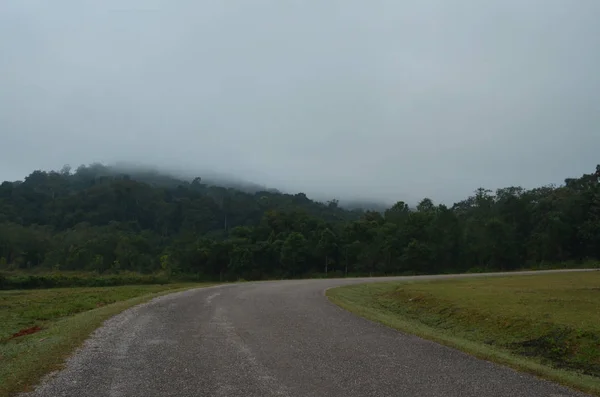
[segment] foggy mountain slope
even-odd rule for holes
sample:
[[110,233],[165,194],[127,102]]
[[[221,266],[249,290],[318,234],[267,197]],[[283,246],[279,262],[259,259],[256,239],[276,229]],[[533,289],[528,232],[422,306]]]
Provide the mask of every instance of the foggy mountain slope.
[[193,181],[196,177],[200,177],[203,184],[228,188],[232,188],[249,193],[255,193],[261,191],[267,191],[275,193],[279,193],[279,190],[267,187],[267,186],[243,180],[234,176],[215,172],[210,170],[202,170],[197,172],[193,172],[189,170],[177,169],[166,167],[162,168],[139,164],[124,162],[118,162],[112,165],[106,167],[116,173],[126,173],[141,181],[159,184],[164,183],[168,184],[183,180],[189,182]]
[[[182,169],[153,167],[148,165],[125,162],[118,162],[112,165],[93,164],[89,168],[94,169],[98,176],[105,175],[114,175],[125,174],[139,181],[153,185],[171,187],[177,186],[183,182],[191,182],[197,177],[201,178],[201,183],[210,186],[215,186],[234,189],[247,193],[254,194],[260,192],[295,194],[299,192],[285,192],[279,189],[243,180],[234,176],[208,170],[195,173],[191,171]],[[317,195],[311,199],[325,203],[334,200],[338,201],[339,206],[350,210],[359,209],[365,210],[384,211],[392,205],[376,200],[361,200],[361,199],[325,197],[325,194]]]

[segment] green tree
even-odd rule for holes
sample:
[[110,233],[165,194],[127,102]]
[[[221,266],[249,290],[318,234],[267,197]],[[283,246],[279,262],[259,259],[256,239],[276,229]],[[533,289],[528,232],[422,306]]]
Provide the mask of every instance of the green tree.
[[329,228],[325,228],[320,234],[320,237],[318,245],[318,250],[320,254],[324,259],[325,266],[324,268],[326,277],[327,276],[330,262],[333,257],[337,254],[338,245],[336,236]]
[[300,233],[296,232],[291,232],[285,240],[281,248],[281,262],[284,266],[284,274],[288,274],[293,277],[297,275],[301,272],[301,266],[304,264],[307,254],[306,238]]

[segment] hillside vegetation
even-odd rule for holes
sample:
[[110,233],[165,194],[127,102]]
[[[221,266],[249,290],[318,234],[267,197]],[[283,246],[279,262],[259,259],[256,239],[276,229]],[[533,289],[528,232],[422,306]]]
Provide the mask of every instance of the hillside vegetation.
[[[201,178],[186,181],[152,171],[134,170],[126,173],[98,164],[80,167],[73,173],[68,167],[59,172],[35,171],[22,181],[1,183],[0,188],[0,269],[10,272],[80,271],[105,275],[127,271],[145,274],[159,274],[167,278],[186,275],[199,279],[257,279],[319,276],[445,273],[450,272],[506,270],[568,262],[577,263],[600,259],[600,165],[594,173],[567,180],[560,186],[547,186],[529,190],[518,187],[501,188],[494,192],[481,188],[468,198],[451,206],[437,205],[426,197],[413,209],[401,201],[382,212],[343,209],[336,200],[325,203],[312,201],[303,194],[284,194],[274,190],[253,192],[204,184]],[[9,275],[0,284],[10,288]]]

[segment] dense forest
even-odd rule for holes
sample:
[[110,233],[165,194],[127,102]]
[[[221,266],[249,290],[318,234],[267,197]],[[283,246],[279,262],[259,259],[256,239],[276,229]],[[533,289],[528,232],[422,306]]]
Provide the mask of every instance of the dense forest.
[[413,208],[401,201],[384,211],[347,210],[335,200],[325,203],[315,202],[302,193],[286,194],[274,190],[252,192],[206,184],[200,177],[187,181],[155,172],[136,171],[126,174],[113,168],[97,164],[79,167],[74,173],[68,166],[57,172],[35,171],[22,181],[1,183],[0,188],[0,271],[84,271],[108,274],[130,271],[147,274],[185,275],[199,279],[259,279],[319,276],[417,274],[491,270],[509,270],[542,264],[600,260],[600,165],[594,173],[567,180],[560,186],[547,186],[529,190],[518,187],[501,188],[494,192],[479,187],[472,196],[451,206],[437,205],[427,197]]

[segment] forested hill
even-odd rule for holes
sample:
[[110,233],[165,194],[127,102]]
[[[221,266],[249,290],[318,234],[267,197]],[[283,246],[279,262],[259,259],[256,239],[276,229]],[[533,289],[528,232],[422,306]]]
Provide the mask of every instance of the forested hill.
[[474,195],[450,207],[435,204],[429,199],[423,199],[414,211],[401,201],[383,212],[342,209],[335,200],[325,203],[314,202],[302,194],[283,194],[273,190],[252,192],[207,185],[199,177],[190,182],[153,172],[124,174],[100,165],[57,172],[36,171],[20,182],[4,182],[0,187],[0,269],[82,270],[109,273],[127,270],[145,273],[193,274],[203,278],[256,279],[306,276],[320,274],[386,274],[456,272],[477,268],[509,270],[535,264],[600,259],[600,165],[594,173],[566,180],[564,185],[525,190],[517,187],[491,190],[477,189]]

